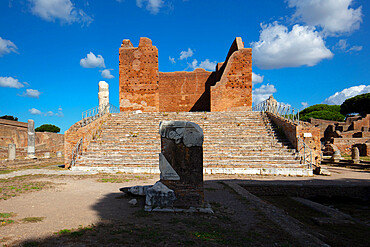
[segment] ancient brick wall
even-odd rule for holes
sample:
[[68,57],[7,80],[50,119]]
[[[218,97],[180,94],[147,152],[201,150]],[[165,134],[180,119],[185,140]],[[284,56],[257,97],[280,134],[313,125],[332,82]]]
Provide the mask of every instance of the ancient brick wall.
[[152,44],[151,40],[147,38],[140,38],[139,46],[136,49],[129,40],[124,40],[119,51],[119,71],[120,75],[119,84],[120,106],[121,111],[141,110],[147,112],[156,112],[159,108],[159,104],[158,85],[159,81],[158,58],[158,49],[154,46]]
[[160,72],[159,75],[159,112],[173,112],[180,111],[184,112],[195,111],[210,111],[210,86],[208,82],[212,73],[204,70],[204,69],[197,69],[192,72],[172,72],[166,73]]
[[[294,124],[286,119],[279,117],[274,114],[268,112],[267,114],[272,121],[283,130],[284,133],[290,142],[291,142],[292,146],[298,150],[302,149],[298,142],[298,137],[300,137],[312,151],[313,159],[314,164],[318,167],[321,162],[321,150],[320,133],[320,129],[308,123],[302,123],[299,125]],[[303,133],[311,133],[311,137],[305,137]]]
[[252,48],[244,48],[244,45],[240,38],[236,38],[230,50],[225,62],[221,66],[217,72],[216,70],[216,77],[221,79],[211,87],[211,111],[247,111],[251,109],[252,105]]
[[101,129],[102,124],[109,118],[110,114],[107,114],[87,125],[80,128],[82,120],[76,123],[67,130],[64,135],[64,163],[66,168],[70,168],[70,163],[72,159],[72,152],[75,146],[82,137],[83,139],[83,151],[87,151],[86,150],[90,142],[90,141],[97,137]]
[[[26,156],[26,148],[28,144],[28,129],[28,123],[21,122],[8,120],[0,119],[0,147],[2,147],[5,152],[1,152],[0,157],[7,157],[7,150],[8,144],[16,144],[17,150],[17,156]],[[62,151],[64,146],[64,135],[62,134],[46,132],[36,132],[35,140],[36,150],[36,155],[40,155],[45,152],[55,153],[58,151]]]
[[201,69],[197,69],[192,72],[173,72],[167,73],[158,71],[158,51],[156,47],[152,45],[152,41],[147,38],[141,38],[138,47],[133,47],[132,43],[128,40],[123,40],[119,53],[120,87],[119,85],[120,103],[120,111],[126,111],[141,110],[146,112],[167,111],[246,111],[251,109],[252,103],[252,50],[249,48],[245,48],[241,38],[236,38],[231,47],[224,63],[218,63],[216,72],[208,72]]

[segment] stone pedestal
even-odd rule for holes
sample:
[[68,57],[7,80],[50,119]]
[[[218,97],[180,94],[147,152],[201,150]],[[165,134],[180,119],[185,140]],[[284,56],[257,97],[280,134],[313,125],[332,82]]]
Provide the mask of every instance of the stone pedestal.
[[336,151],[335,151],[331,158],[331,162],[337,163],[338,161],[339,163],[342,158],[339,150],[338,150]]
[[[104,81],[100,81],[99,84],[99,91],[98,95],[99,101],[99,109],[100,111],[104,111],[106,106],[109,105],[109,85],[108,83]],[[110,110],[108,109],[107,109],[108,111]]]
[[174,207],[184,208],[195,207],[202,207],[204,202],[203,177],[203,131],[198,125],[192,122],[180,121],[161,121],[159,132],[161,136],[161,153],[159,157],[159,166],[161,173],[159,181],[175,192],[176,199],[174,202]]
[[8,160],[11,160],[12,161],[16,159],[16,144],[8,144]]
[[357,147],[353,147],[352,150],[352,163],[355,164],[359,164],[360,162],[360,156],[359,149]]
[[33,159],[35,159],[36,158],[35,153],[35,135],[34,120],[28,120],[28,140],[27,157]]

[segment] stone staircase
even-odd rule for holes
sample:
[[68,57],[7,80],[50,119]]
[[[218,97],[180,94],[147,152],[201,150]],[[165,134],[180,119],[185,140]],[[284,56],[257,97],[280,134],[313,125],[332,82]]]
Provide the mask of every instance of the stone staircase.
[[71,169],[78,170],[106,170],[139,173],[158,173],[158,155],[160,151],[160,137],[158,133],[160,120],[185,120],[197,123],[204,130],[204,163],[205,173],[247,174],[301,175],[310,175],[307,165],[301,165],[297,154],[291,147],[289,141],[278,134],[275,127],[263,113],[255,112],[197,112],[141,113],[123,112],[116,114],[112,114],[107,121],[103,123],[100,134],[90,142],[86,152],[78,159],[76,165]]

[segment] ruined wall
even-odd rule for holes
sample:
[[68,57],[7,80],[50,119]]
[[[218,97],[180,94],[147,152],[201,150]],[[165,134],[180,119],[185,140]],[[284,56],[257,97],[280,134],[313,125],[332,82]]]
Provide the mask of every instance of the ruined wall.
[[156,47],[152,45],[152,41],[147,38],[141,38],[138,47],[133,47],[132,43],[128,40],[123,40],[119,53],[120,87],[120,111],[126,111],[141,110],[146,112],[167,111],[247,111],[251,109],[252,103],[252,50],[249,48],[244,48],[244,44],[240,38],[236,38],[231,47],[224,63],[218,63],[216,72],[208,72],[202,69],[197,69],[192,72],[171,72],[167,73],[158,71],[158,51]]
[[[268,117],[278,126],[284,131],[284,133],[295,149],[300,150],[304,147],[299,145],[298,141],[298,137],[300,137],[312,151],[313,161],[316,166],[319,166],[321,162],[321,150],[320,133],[320,129],[308,123],[302,123],[299,125],[294,124],[286,119],[279,117],[277,115],[267,112]],[[305,137],[303,133],[311,133],[312,137]]]
[[221,66],[221,67],[216,73],[216,79],[221,78],[215,85],[211,87],[211,111],[247,111],[251,109],[252,105],[252,48],[244,48],[244,44],[238,36],[235,40],[229,52],[225,62]]
[[192,72],[172,72],[166,73],[160,72],[159,75],[159,111],[164,112],[173,112],[180,111],[184,112],[195,111],[210,111],[210,86],[208,82],[212,72],[205,71],[204,69],[197,69]]
[[[16,144],[17,152],[17,156],[25,156],[27,153],[25,149],[28,144],[28,132],[27,134],[28,123],[21,122],[2,119],[0,119],[0,147],[4,147],[1,149],[7,151],[8,144]],[[62,134],[46,132],[36,132],[35,140],[36,150],[36,154],[39,155],[45,152],[55,153],[58,151],[62,151],[64,146],[64,135]],[[0,157],[7,157],[7,152],[1,152]]]
[[120,108],[121,111],[141,110],[147,112],[156,112],[159,108],[159,104],[158,85],[159,81],[158,60],[158,49],[152,45],[152,41],[147,38],[140,38],[139,46],[136,49],[129,40],[123,40],[121,47],[119,50],[119,71],[120,75],[119,82]]

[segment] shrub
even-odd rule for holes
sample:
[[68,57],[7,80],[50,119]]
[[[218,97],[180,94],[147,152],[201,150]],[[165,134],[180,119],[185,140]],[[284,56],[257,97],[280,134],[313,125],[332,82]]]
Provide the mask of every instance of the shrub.
[[45,124],[40,126],[35,129],[36,132],[51,132],[56,133],[60,132],[60,128],[54,125],[49,124]]
[[341,107],[339,105],[335,105],[317,104],[304,109],[299,113],[300,115],[300,120],[305,121],[307,121],[311,118],[327,120],[338,121],[344,121],[345,117],[345,116],[340,113],[340,111]]
[[13,121],[18,121],[18,119],[19,118],[8,115],[3,115],[5,116],[0,116],[0,119],[12,120]]
[[366,93],[364,94],[358,95],[354,97],[348,99],[343,102],[340,110],[341,114],[348,115],[352,113],[358,113],[362,115],[364,117],[365,115],[370,113],[370,93]]

